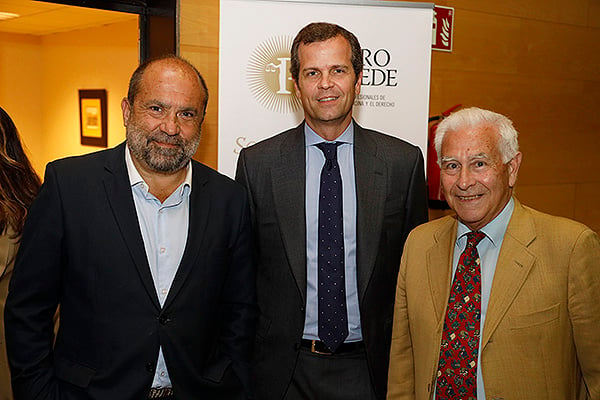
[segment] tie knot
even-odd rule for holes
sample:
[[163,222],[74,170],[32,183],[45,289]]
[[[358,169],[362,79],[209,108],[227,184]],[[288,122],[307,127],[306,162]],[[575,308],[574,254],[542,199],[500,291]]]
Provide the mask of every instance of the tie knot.
[[482,232],[478,231],[472,231],[468,233],[467,234],[467,247],[473,247],[477,245],[485,236],[486,235]]
[[323,142],[322,143],[318,143],[316,146],[322,151],[327,161],[328,160],[336,160],[337,158],[337,147],[342,143],[336,142],[331,143]]

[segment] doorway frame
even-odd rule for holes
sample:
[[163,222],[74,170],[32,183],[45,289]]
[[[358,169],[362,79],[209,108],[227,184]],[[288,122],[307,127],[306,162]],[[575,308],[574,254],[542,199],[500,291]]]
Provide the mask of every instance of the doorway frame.
[[177,14],[177,0],[43,0],[33,0],[42,2],[60,4],[128,13],[138,15],[139,39],[139,59],[141,63],[148,59],[166,54],[178,54]]

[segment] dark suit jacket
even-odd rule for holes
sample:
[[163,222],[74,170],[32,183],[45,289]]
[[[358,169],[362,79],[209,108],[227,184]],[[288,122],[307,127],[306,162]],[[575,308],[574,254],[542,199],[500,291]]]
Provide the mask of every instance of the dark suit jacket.
[[[240,153],[236,179],[245,185],[249,193],[253,225],[255,233],[258,262],[257,292],[260,314],[253,369],[253,381],[258,399],[281,399],[292,377],[304,328],[306,291],[305,163],[304,123],[297,127],[245,149]],[[378,397],[385,397],[392,324],[395,284],[404,241],[412,228],[427,220],[426,197],[422,155],[418,148],[396,138],[363,128],[355,123],[354,157],[356,178],[357,208],[357,277],[362,330],[372,381]]]
[[[163,351],[177,399],[243,399],[240,380],[246,382],[256,315],[254,271],[247,199],[242,187],[199,163],[193,162],[193,169],[188,238],[183,257],[162,310],[159,304],[146,256],[127,173],[124,155],[125,145],[81,157],[68,158],[48,164],[43,187],[31,208],[26,223],[7,302],[5,314],[8,352],[16,399],[144,399],[151,385],[160,345]],[[60,324],[54,348],[52,344],[52,316],[60,305]]]

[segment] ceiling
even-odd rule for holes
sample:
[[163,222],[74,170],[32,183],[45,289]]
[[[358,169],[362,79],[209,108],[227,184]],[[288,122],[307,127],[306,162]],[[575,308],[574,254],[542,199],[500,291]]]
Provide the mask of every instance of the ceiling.
[[125,13],[42,2],[30,0],[0,0],[0,12],[19,13],[19,17],[7,20],[0,20],[0,32],[23,34],[29,34],[39,36],[99,26],[132,20],[137,20],[137,15]]

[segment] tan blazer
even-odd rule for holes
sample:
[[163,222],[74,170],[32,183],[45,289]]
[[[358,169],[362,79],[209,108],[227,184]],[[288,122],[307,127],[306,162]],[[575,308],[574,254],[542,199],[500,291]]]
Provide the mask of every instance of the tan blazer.
[[4,318],[3,318],[5,302],[8,291],[8,284],[13,271],[14,261],[18,246],[18,238],[12,238],[14,232],[10,229],[0,236],[0,400],[8,400],[12,399],[12,394],[10,380],[10,375],[6,352],[4,328]]
[[[598,235],[585,226],[574,221],[537,212],[515,201],[515,209],[505,235],[495,272],[486,319],[482,334],[481,365],[487,400],[500,399],[512,400],[549,399],[564,400],[585,398],[594,399],[600,399],[600,240]],[[453,215],[420,226],[411,233],[405,245],[397,287],[388,387],[388,399],[432,399],[444,317],[451,284],[451,267],[457,224]]]

